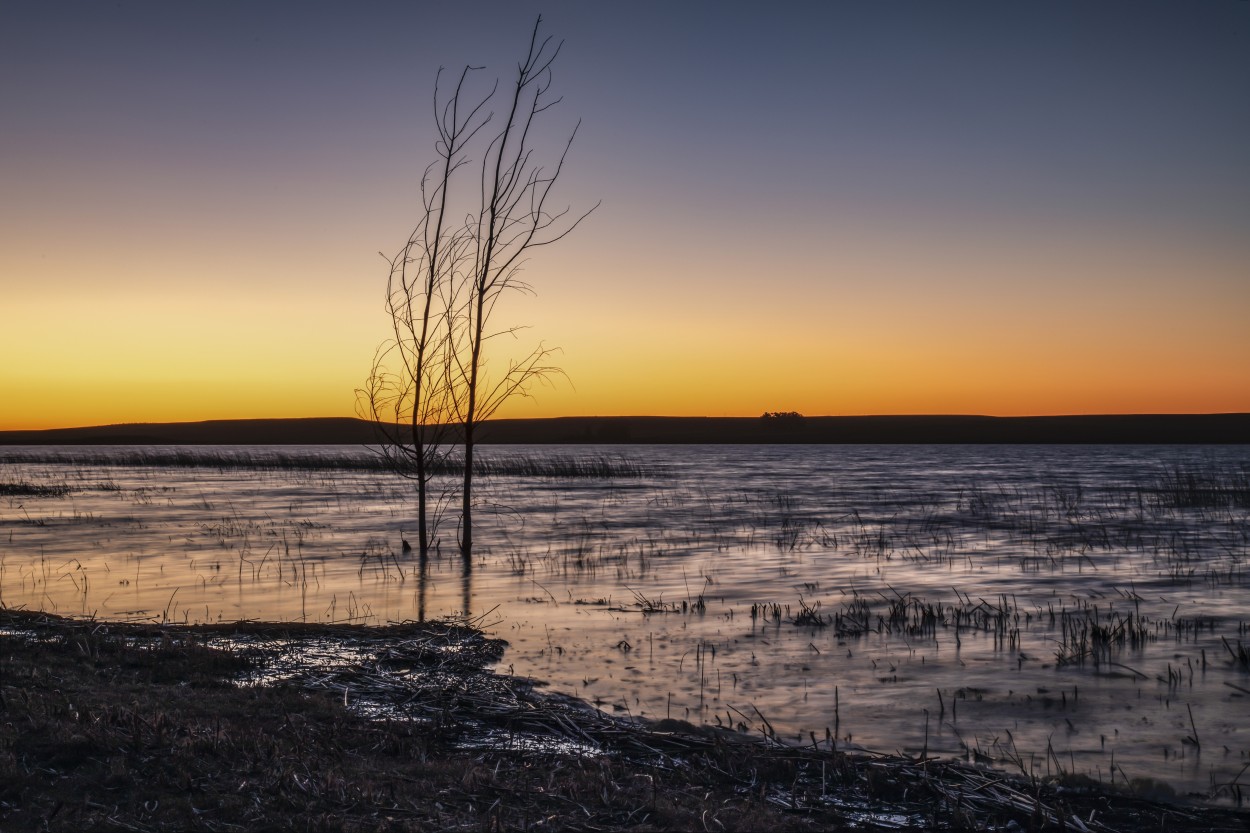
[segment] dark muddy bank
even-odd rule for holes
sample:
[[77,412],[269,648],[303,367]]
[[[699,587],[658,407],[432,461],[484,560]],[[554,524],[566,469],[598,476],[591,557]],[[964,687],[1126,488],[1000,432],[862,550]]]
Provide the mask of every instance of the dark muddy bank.
[[543,696],[528,681],[488,671],[503,647],[466,625],[449,622],[373,627],[242,624],[184,627],[92,622],[0,609],[0,829],[61,830],[588,830],[1092,830],[1244,831],[1250,828],[1250,813],[1150,800],[1151,784],[1137,784],[1140,795],[1107,792],[1086,781],[1030,782],[964,764],[904,758],[854,757],[821,749],[780,746],[763,737],[666,722],[647,726],[606,716],[581,703]]

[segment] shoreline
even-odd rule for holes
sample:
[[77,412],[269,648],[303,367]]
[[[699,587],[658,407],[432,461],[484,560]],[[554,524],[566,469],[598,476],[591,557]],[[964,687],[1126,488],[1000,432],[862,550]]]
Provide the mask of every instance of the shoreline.
[[[760,829],[1016,829],[1230,831],[1250,828],[1250,813],[1222,806],[1161,802],[1166,785],[1135,783],[1136,795],[1108,789],[1087,778],[1027,779],[961,762],[918,757],[852,755],[823,748],[819,737],[804,747],[784,746],[758,731],[747,734],[671,721],[647,723],[608,716],[579,700],[537,692],[534,682],[489,671],[504,647],[463,622],[442,621],[373,627],[245,622],[210,626],[123,624],[0,609],[0,826],[33,829],[312,829],[407,830],[469,826],[491,829]],[[315,657],[299,668],[283,656]]]
[[[1058,444],[1244,444],[1250,442],[1250,413],[1218,414],[1133,414],[1005,417],[966,415],[803,416],[786,414],[758,417],[665,417],[653,416],[571,417],[488,420],[480,427],[478,441],[484,444],[562,445],[567,444]],[[194,445],[377,444],[381,435],[375,424],[355,418],[308,418],[300,419],[248,419],[174,423],[140,423],[57,429],[0,431],[0,445]]]

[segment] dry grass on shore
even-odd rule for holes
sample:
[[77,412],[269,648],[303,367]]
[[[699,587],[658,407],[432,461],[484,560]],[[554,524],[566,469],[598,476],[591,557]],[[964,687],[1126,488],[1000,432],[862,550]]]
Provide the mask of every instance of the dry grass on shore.
[[[334,830],[357,831],[470,830],[1092,830],[1240,831],[1250,829],[1250,815],[1227,810],[1163,805],[1082,786],[1029,783],[963,764],[893,758],[854,758],[825,750],[770,745],[757,738],[666,722],[649,728],[614,720],[575,702],[540,696],[528,682],[486,671],[501,647],[464,625],[441,623],[374,628],[241,624],[221,628],[106,624],[0,609],[0,830]],[[284,664],[293,651],[333,655],[341,647],[339,663],[294,667]]]

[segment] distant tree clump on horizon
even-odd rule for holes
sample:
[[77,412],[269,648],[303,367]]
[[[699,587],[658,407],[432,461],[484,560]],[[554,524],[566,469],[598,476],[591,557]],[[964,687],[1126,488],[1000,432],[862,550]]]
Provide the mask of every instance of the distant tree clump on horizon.
[[804,420],[804,416],[800,413],[796,411],[775,411],[762,413],[761,419],[767,423],[796,423]]

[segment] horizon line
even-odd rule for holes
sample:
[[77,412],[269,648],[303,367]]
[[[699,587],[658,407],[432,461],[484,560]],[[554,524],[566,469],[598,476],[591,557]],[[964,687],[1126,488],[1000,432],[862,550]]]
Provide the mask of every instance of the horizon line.
[[[1197,411],[1144,412],[1097,412],[1041,414],[992,414],[964,412],[885,413],[845,414],[797,414],[802,419],[826,420],[831,419],[925,419],[951,418],[1004,420],[1151,417],[1250,416],[1250,411]],[[0,427],[0,433],[66,431],[133,426],[167,426],[241,422],[281,422],[347,420],[368,423],[374,422],[357,416],[300,416],[296,417],[227,417],[165,421],[129,421],[49,426],[37,428],[14,428]],[[723,415],[622,414],[568,415],[533,417],[504,417],[492,418],[483,422],[536,422],[583,419],[597,420],[656,419],[674,420],[681,419],[738,420],[763,418],[769,413],[798,413],[794,412],[766,412],[758,415]]]

